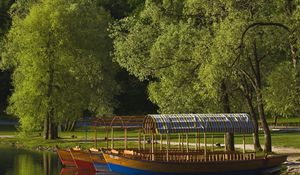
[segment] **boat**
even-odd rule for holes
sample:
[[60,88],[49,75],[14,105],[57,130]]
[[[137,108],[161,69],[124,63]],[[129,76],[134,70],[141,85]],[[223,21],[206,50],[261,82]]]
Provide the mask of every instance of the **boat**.
[[57,146],[56,145],[56,150],[60,159],[61,162],[63,166],[70,167],[76,167],[76,165],[72,157],[70,150],[68,150],[62,149]]
[[[222,159],[211,160],[207,161],[196,154],[189,154],[190,160],[189,161],[179,158],[184,157],[188,154],[184,154],[184,156],[182,154],[178,153],[169,154],[170,158],[168,162],[162,159],[161,160],[157,159],[151,160],[144,158],[147,157],[151,157],[151,154],[145,154],[135,151],[133,155],[124,154],[124,152],[119,151],[119,153],[115,154],[110,151],[105,150],[103,154],[106,160],[111,171],[120,173],[124,174],[135,175],[143,174],[144,175],[159,175],[182,174],[186,174],[193,175],[191,174],[220,175],[235,175],[246,174],[251,175],[258,174],[266,172],[273,173],[272,169],[273,170],[279,171],[279,165],[286,160],[287,157],[282,155],[274,156],[274,155],[263,158],[248,159],[244,159],[242,154],[235,153],[231,153],[232,157],[236,157],[230,160]],[[207,157],[217,157],[223,154],[208,154]],[[160,156],[157,153],[156,156]],[[228,156],[229,154],[225,154]],[[143,159],[141,155],[143,155]]]
[[107,164],[104,158],[102,153],[99,149],[91,148],[90,150],[89,148],[90,157],[92,161],[94,168],[97,172],[105,172],[109,171]]
[[[252,134],[254,131],[254,126],[248,114],[182,114],[152,115],[146,116],[143,122],[144,140],[143,145],[143,149],[135,149],[131,150],[125,149],[102,149],[103,155],[111,171],[124,174],[133,175],[169,175],[173,174],[180,175],[192,175],[196,174],[205,175],[234,175],[245,174],[249,175],[260,174],[267,174],[274,173],[280,170],[281,164],[286,161],[287,156],[273,154],[261,156],[257,156],[255,152],[250,152],[245,149],[245,134]],[[218,133],[223,133],[226,138],[226,132],[238,134],[243,134],[243,141],[244,147],[243,151],[228,151],[225,146],[224,150],[216,150],[213,142],[211,148],[208,148],[207,141],[207,133],[211,133],[213,141],[213,134]],[[170,137],[178,134],[179,140],[177,147],[171,148]],[[189,145],[189,140],[188,136],[195,133],[195,147],[191,148]],[[145,137],[150,136],[150,148],[145,147]],[[201,148],[200,133],[203,134],[204,143]],[[156,136],[160,136],[160,145],[158,149]],[[185,144],[183,140],[184,134],[186,138]],[[163,140],[165,137],[165,143]]]
[[70,151],[73,159],[76,165],[76,166],[79,170],[83,170],[83,169],[92,171],[96,171],[96,170],[90,156],[90,153],[82,150],[79,150],[71,148]]
[[61,175],[76,175],[77,173],[77,168],[75,167],[65,167],[61,169],[60,174]]

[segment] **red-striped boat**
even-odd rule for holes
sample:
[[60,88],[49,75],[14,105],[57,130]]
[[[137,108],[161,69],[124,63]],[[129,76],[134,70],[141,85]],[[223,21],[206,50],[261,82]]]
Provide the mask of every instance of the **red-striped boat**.
[[71,147],[70,151],[73,159],[75,163],[77,168],[80,169],[87,169],[92,171],[96,171],[96,170],[91,159],[90,154],[91,153],[80,150],[72,149]]
[[71,154],[70,150],[68,150],[62,149],[57,146],[56,147],[57,152],[62,164],[63,164],[63,166],[71,167],[75,167],[76,165]]

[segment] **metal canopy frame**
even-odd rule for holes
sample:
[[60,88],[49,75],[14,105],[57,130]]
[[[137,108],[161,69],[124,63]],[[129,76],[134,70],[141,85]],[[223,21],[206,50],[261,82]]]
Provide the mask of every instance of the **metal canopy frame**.
[[95,144],[95,148],[99,147],[98,146],[98,139],[97,132],[98,134],[97,127],[104,127],[105,132],[105,136],[106,146],[108,149],[108,133],[110,125],[111,122],[113,118],[111,117],[97,117],[92,123],[94,127],[95,134],[94,138]]
[[143,123],[145,116],[114,116],[110,124],[111,132],[111,147],[113,150],[114,146],[114,128],[119,128],[124,129],[124,146],[126,150],[127,148],[127,133],[128,129],[139,129],[139,150],[141,146],[141,132],[143,125]]
[[220,133],[220,132],[224,133],[229,132],[233,133],[246,134],[254,133],[254,125],[249,115],[245,113],[240,113],[236,114],[161,114],[149,115],[145,117],[143,125],[144,133],[147,134],[161,134],[182,133],[203,132]]
[[141,128],[143,127],[143,123],[145,116],[116,116],[111,120],[110,127],[113,128]]

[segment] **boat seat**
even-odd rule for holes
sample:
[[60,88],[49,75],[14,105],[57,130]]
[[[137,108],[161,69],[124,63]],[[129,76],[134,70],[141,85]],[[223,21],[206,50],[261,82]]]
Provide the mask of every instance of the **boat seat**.
[[88,149],[93,152],[99,152],[99,149],[93,148]]
[[132,150],[124,150],[124,154],[127,155],[134,155],[134,151]]
[[78,146],[71,148],[76,151],[80,151],[82,149]]
[[111,152],[113,154],[119,154],[119,151],[112,149]]

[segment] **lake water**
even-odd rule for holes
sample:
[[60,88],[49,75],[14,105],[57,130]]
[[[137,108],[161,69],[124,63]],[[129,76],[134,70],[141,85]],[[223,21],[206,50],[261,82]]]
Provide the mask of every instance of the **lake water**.
[[109,172],[105,173],[103,172],[94,174],[94,172],[84,171],[79,172],[75,169],[69,168],[62,168],[62,166],[56,153],[44,152],[29,151],[15,148],[7,146],[0,145],[0,175],[101,175],[108,175],[116,174]]
[[27,151],[6,146],[1,146],[0,144],[0,175],[59,175],[60,173],[61,166],[59,163],[57,155],[53,153],[45,152],[41,152]]

